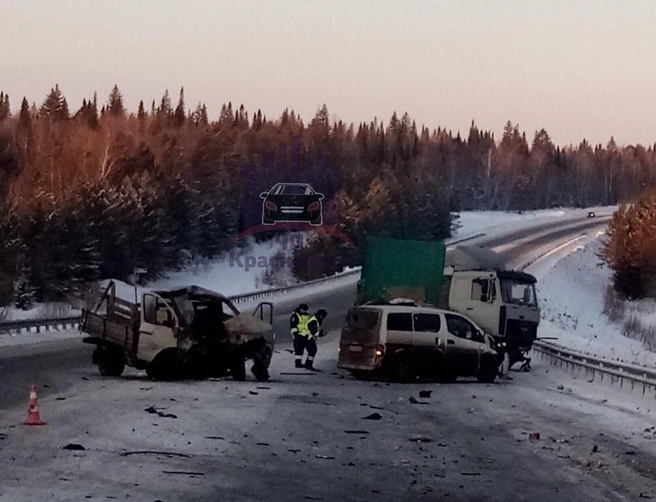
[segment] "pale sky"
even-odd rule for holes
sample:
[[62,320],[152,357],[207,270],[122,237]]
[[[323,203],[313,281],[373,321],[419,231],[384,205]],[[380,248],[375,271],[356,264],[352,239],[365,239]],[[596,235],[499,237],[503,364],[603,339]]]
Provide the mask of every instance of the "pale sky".
[[0,0],[0,89],[10,94],[12,109],[16,112],[23,96],[40,104],[57,82],[75,111],[95,90],[103,103],[115,82],[119,86],[129,110],[135,111],[141,98],[148,106],[168,89],[175,105],[180,87],[184,85],[187,106],[193,108],[199,100],[207,104],[211,119],[217,119],[222,102],[243,103],[251,115],[259,108],[270,118],[278,118],[285,107],[296,110],[307,123],[324,102],[333,116],[348,122],[371,121],[375,116],[387,123],[393,111],[403,112],[432,129],[440,126],[466,134],[473,118],[479,128],[493,130],[498,140],[507,119],[518,124],[531,140],[535,131],[544,127],[557,145],[577,144],[585,137],[592,143],[606,143],[612,135],[619,144],[656,143],[656,0],[258,0]]

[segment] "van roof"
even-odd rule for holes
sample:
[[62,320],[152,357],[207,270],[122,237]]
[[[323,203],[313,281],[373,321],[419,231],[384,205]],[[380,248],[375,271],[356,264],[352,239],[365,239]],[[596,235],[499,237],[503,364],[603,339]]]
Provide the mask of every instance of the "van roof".
[[374,310],[386,313],[401,313],[405,312],[424,313],[456,313],[454,312],[433,307],[423,306],[401,305],[362,305],[360,306],[352,307],[351,310]]

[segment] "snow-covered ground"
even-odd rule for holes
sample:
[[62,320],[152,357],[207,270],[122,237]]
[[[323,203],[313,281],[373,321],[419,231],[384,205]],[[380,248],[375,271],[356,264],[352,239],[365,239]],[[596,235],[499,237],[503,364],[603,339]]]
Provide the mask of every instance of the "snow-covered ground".
[[[252,240],[246,242],[244,247],[240,249],[235,248],[212,262],[194,265],[183,271],[169,274],[167,278],[148,284],[151,289],[162,289],[192,284],[212,289],[226,295],[238,295],[272,287],[262,282],[263,273],[268,269],[263,266],[280,251],[290,258],[293,247],[302,237],[296,233],[291,236],[271,241],[256,243]],[[496,235],[545,222],[561,220],[583,216],[591,209],[600,214],[610,214],[614,208],[593,208],[589,209],[561,209],[526,212],[476,211],[460,213],[459,226],[452,239],[464,238],[480,233],[488,235]],[[292,285],[295,281],[287,269],[281,275],[282,280]]]
[[[537,287],[539,300],[542,311],[542,320],[539,330],[539,337],[555,337],[556,339],[547,341],[561,346],[606,358],[641,365],[656,366],[656,353],[647,351],[642,343],[628,338],[622,335],[622,324],[610,322],[603,312],[605,290],[611,282],[612,271],[602,264],[598,256],[602,245],[603,233],[579,237],[526,270],[539,278]],[[629,305],[629,309],[646,324],[653,323],[656,310],[656,303],[643,302],[639,305]]]

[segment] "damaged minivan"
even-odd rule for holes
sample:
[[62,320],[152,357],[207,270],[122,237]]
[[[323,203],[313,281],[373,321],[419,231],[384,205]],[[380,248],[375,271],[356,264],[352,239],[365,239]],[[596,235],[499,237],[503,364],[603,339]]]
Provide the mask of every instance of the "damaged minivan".
[[396,381],[411,382],[420,377],[433,378],[447,382],[455,381],[459,377],[476,377],[479,382],[490,383],[495,382],[500,361],[493,338],[463,315],[450,311],[415,305],[367,304],[349,309],[342,329],[339,352],[338,368],[348,370],[357,378],[364,379],[374,376],[392,377]]

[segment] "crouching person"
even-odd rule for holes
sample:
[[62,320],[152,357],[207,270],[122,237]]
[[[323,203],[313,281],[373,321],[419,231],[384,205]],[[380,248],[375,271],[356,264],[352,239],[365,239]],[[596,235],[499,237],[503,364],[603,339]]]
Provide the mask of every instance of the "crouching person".
[[307,325],[309,332],[309,336],[307,340],[306,348],[308,355],[305,365],[305,368],[313,371],[321,371],[313,367],[313,363],[317,352],[317,338],[325,336],[326,333],[323,331],[322,326],[323,322],[327,315],[326,309],[319,309],[309,320]]

